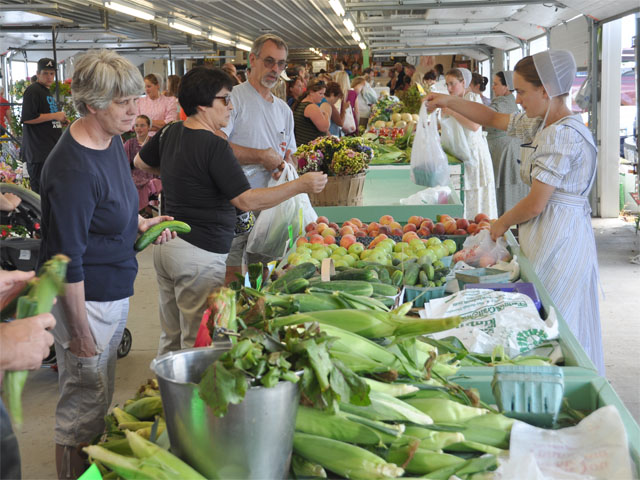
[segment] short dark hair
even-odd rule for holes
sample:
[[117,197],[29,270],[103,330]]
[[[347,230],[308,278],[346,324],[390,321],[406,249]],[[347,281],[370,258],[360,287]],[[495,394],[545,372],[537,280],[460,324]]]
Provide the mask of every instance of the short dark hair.
[[336,96],[340,98],[344,95],[340,86],[337,82],[332,81],[327,83],[326,88],[325,95],[326,97],[331,96]]
[[230,75],[218,68],[211,69],[205,67],[199,66],[193,68],[182,77],[180,84],[178,95],[179,102],[186,115],[189,116],[196,114],[198,106],[211,106],[215,97],[224,88],[231,90],[233,87],[233,81]]
[[488,81],[488,78],[481,75],[478,73],[474,72],[472,73],[472,77],[471,84],[473,84],[478,85],[481,92],[485,92]]
[[433,70],[429,70],[431,71],[426,72],[423,77],[423,81],[431,80],[436,81],[437,79],[437,73]]
[[150,128],[151,125],[151,121],[149,117],[147,115],[141,114],[136,117],[136,121],[139,118],[143,119],[147,124]]
[[443,75],[444,73],[444,68],[442,64],[437,64],[434,66],[434,70],[440,75]]

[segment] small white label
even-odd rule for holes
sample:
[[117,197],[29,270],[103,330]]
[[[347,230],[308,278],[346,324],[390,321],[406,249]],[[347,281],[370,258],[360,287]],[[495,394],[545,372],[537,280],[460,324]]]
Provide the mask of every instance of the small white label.
[[20,260],[30,260],[31,258],[31,251],[29,250],[20,250],[19,259]]

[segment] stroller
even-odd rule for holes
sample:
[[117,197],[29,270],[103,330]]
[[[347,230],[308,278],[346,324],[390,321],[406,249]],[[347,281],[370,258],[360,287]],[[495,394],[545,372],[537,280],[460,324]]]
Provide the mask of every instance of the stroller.
[[[0,183],[0,193],[12,193],[20,197],[22,201],[16,209],[10,212],[0,212],[0,223],[4,230],[11,230],[25,232],[29,236],[24,238],[18,237],[4,236],[1,241],[2,245],[0,252],[0,267],[4,270],[18,270],[25,271],[36,270],[41,242],[40,235],[41,207],[39,195],[32,191],[18,185],[4,183]],[[132,334],[126,327],[117,351],[118,359],[126,356],[130,351],[132,343]],[[43,362],[43,367],[55,368],[56,361],[54,348],[51,353]]]

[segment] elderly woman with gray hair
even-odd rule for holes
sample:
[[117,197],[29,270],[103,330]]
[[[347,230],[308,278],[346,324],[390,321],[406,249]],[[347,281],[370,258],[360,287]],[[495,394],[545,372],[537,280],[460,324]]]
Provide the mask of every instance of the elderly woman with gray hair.
[[[104,430],[104,419],[112,400],[114,390],[116,351],[123,334],[138,267],[134,247],[136,236],[156,224],[171,217],[142,218],[138,214],[138,198],[120,135],[128,130],[137,113],[136,103],[145,86],[137,67],[112,51],[89,51],[76,62],[71,87],[74,102],[81,117],[66,130],[50,154],[42,173],[42,241],[40,251],[40,263],[55,254],[63,253],[70,257],[64,294],[53,311],[58,323],[53,331],[59,374],[60,396],[56,410],[55,440],[56,444],[56,465],[59,478],[77,478],[85,469],[83,458],[79,456],[77,447],[90,441]],[[175,235],[166,230],[156,242],[165,242]]]

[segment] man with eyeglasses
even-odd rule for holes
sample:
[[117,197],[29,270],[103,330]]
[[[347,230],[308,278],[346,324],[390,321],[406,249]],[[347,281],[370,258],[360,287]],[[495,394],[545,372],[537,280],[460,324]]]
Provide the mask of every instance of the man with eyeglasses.
[[[273,34],[266,34],[259,37],[254,41],[249,58],[251,68],[246,82],[234,87],[231,93],[231,99],[233,107],[228,125],[223,130],[252,188],[264,188],[273,174],[277,178],[284,165],[284,161],[291,161],[291,153],[296,151],[293,114],[287,103],[273,95],[271,90],[276,86],[281,73],[287,66],[288,47],[282,38]],[[243,233],[236,227],[236,234],[227,261],[227,282],[235,280],[235,273],[240,273],[243,264],[259,261],[265,263],[273,259],[257,255],[247,255],[245,251],[250,228]]]

